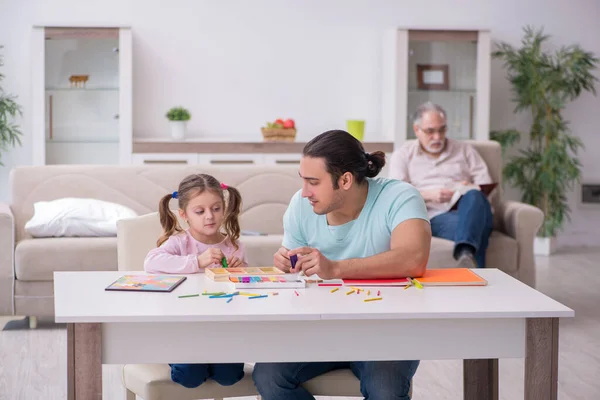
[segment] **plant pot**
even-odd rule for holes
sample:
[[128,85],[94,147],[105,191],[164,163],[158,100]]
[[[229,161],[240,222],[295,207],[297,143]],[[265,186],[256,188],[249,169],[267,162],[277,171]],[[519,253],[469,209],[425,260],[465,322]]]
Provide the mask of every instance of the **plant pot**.
[[170,121],[171,133],[172,138],[177,140],[184,139],[186,132],[187,121]]
[[534,240],[534,255],[548,256],[556,252],[557,246],[556,241],[556,237],[538,237],[536,236]]

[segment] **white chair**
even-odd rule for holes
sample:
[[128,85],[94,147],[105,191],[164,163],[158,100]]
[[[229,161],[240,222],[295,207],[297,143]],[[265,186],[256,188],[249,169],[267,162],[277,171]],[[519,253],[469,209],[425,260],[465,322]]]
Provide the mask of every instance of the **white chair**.
[[[252,364],[247,364],[245,368],[245,377],[239,382],[231,386],[222,386],[211,380],[204,383],[197,388],[189,389],[173,382],[170,377],[170,367],[166,364],[125,364],[122,370],[122,381],[127,391],[127,400],[136,400],[136,395],[145,400],[197,400],[210,399],[221,400],[225,397],[259,396],[252,379]],[[150,250],[156,246],[156,240],[162,233],[157,212],[132,218],[119,220],[117,224],[118,264],[119,270],[143,270],[143,264],[145,257]],[[335,396],[362,397],[360,390],[360,382],[348,368],[327,373],[306,382],[303,386],[315,396]],[[251,265],[254,260],[248,259]]]

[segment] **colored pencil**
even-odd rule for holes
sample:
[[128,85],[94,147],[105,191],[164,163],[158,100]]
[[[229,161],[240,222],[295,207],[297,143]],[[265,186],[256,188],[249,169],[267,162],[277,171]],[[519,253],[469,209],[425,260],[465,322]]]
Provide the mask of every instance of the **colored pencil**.
[[183,295],[177,296],[180,298],[196,297],[200,296],[198,295],[200,294],[191,294],[187,295]]

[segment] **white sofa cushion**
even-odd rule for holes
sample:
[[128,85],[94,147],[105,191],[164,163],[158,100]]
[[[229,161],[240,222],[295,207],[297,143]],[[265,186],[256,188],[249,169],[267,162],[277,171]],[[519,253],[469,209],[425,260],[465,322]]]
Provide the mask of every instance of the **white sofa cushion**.
[[34,215],[25,225],[25,230],[33,237],[92,237],[115,236],[117,231],[116,223],[119,219],[135,217],[137,214],[129,208],[119,204],[90,198],[72,198],[68,197],[50,201],[39,201],[34,204]]

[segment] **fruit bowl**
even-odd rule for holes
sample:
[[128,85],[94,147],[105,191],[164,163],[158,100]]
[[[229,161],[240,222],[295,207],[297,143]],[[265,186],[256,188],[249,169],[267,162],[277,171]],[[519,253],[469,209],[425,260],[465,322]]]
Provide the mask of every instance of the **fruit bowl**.
[[294,141],[296,134],[296,128],[261,128],[262,135],[265,141]]
[[261,127],[262,136],[265,141],[287,141],[291,142],[295,140],[296,134],[296,130],[294,121],[290,119],[285,120],[279,119],[272,123],[268,122],[265,127]]

